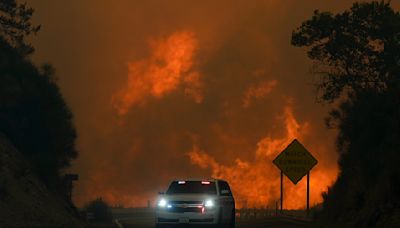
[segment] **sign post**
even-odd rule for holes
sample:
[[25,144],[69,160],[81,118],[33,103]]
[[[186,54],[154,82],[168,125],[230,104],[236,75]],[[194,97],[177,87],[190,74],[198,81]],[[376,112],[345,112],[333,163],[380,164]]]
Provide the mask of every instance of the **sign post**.
[[304,146],[295,138],[272,162],[281,170],[281,214],[283,211],[283,173],[296,185],[306,174],[307,176],[307,199],[306,205],[308,214],[309,210],[309,191],[310,171],[318,162]]
[[280,205],[281,214],[283,214],[283,173],[281,170],[281,176],[280,174],[281,182],[281,187],[280,191],[281,189]]
[[307,215],[309,212],[309,185],[310,175],[310,171],[308,171],[307,176]]
[[72,195],[73,185],[73,181],[75,181],[79,180],[79,175],[77,174],[65,174],[64,178],[64,182],[67,194],[68,200],[72,201]]

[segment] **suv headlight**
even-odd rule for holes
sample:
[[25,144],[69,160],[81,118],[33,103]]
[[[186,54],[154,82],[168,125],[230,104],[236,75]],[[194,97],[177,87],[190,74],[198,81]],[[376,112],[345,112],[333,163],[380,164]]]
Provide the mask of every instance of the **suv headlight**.
[[167,200],[165,199],[161,199],[159,200],[157,205],[159,205],[157,206],[163,208],[167,207]]
[[214,207],[214,205],[215,205],[213,200],[209,199],[210,200],[206,200],[204,204],[205,207],[210,208]]

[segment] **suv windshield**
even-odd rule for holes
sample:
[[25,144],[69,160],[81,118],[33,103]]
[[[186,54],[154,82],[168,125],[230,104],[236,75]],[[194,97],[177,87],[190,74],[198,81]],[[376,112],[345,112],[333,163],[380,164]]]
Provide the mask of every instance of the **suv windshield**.
[[173,182],[172,182],[167,191],[166,194],[217,194],[215,182],[211,181],[175,181]]

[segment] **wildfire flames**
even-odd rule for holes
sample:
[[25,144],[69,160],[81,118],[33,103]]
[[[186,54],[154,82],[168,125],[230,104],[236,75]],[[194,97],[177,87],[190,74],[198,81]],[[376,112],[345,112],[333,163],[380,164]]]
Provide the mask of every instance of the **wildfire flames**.
[[[295,138],[302,139],[308,134],[308,122],[302,124],[298,123],[293,114],[292,109],[289,105],[284,108],[284,122],[286,129],[286,133],[284,137],[280,138],[275,138],[268,136],[262,139],[258,143],[258,147],[255,153],[255,157],[254,161],[244,161],[236,158],[234,166],[227,166],[219,163],[212,157],[195,145],[193,146],[193,150],[187,153],[191,162],[204,169],[211,169],[213,177],[226,179],[230,183],[237,201],[237,207],[274,207],[276,202],[280,197],[280,171],[272,164],[272,160]],[[319,169],[312,171],[310,186],[311,196],[310,201],[311,205],[322,202],[321,193],[337,178],[330,172]],[[286,179],[284,183],[284,207],[287,209],[297,209],[305,207],[305,199],[306,187],[304,181],[299,182],[298,186],[294,185]]]
[[[283,102],[283,114],[276,119],[275,123],[283,133],[277,136],[272,129],[265,129],[271,133],[265,136],[264,129],[257,129],[257,137],[261,137],[257,144],[251,158],[241,156],[240,151],[253,146],[258,141],[242,133],[241,129],[246,130],[247,124],[237,125],[229,118],[237,118],[231,113],[240,113],[240,119],[252,118],[256,111],[271,113],[271,109],[266,110],[256,104],[256,100],[261,101],[273,93],[279,81],[270,77],[262,70],[258,71],[252,80],[245,74],[234,77],[243,77],[248,80],[239,87],[235,85],[232,97],[223,96],[219,97],[214,94],[222,93],[232,85],[225,83],[224,90],[213,91],[214,96],[205,102],[202,101],[209,91],[204,89],[207,85],[199,69],[203,69],[195,60],[199,47],[199,43],[194,33],[189,31],[179,31],[163,38],[150,40],[150,53],[148,57],[128,63],[128,72],[127,83],[112,95],[112,105],[119,116],[123,116],[130,124],[121,124],[117,127],[129,130],[129,126],[140,126],[140,131],[127,131],[124,140],[131,144],[134,149],[123,150],[114,155],[113,159],[118,161],[117,165],[104,159],[98,159],[96,170],[91,176],[85,187],[85,194],[80,195],[78,201],[83,201],[88,196],[99,194],[111,204],[122,204],[126,206],[145,206],[148,199],[154,199],[154,193],[161,189],[161,183],[174,178],[181,173],[189,176],[194,173],[211,173],[213,177],[227,179],[231,186],[236,199],[237,207],[274,207],[280,196],[280,171],[271,161],[295,138],[306,141],[316,135],[310,123],[305,121],[301,123],[295,118],[293,110],[293,100]],[[322,202],[321,194],[336,179],[337,169],[332,166],[327,169],[326,164],[333,162],[325,159],[326,147],[317,143],[306,146],[320,162],[311,172],[310,192],[310,205]],[[306,203],[306,184],[304,180],[295,185],[285,178],[284,183],[284,208],[289,209],[304,208]],[[199,116],[187,117],[185,113],[177,113],[171,109],[150,109],[162,104],[164,98],[174,92],[174,99],[182,101],[188,98],[197,104]],[[130,172],[149,173],[145,180],[139,175],[134,176],[143,183],[138,186],[131,180],[124,182],[124,175]],[[241,148],[226,154],[233,156],[223,161],[217,159],[221,152],[229,152],[237,144]],[[155,112],[164,118],[150,119],[146,113]],[[267,117],[270,124],[272,122],[273,114]],[[114,183],[126,183],[118,187],[114,187]],[[207,144],[207,139],[214,136],[213,141]],[[160,178],[154,181],[147,177]],[[219,119],[218,115],[223,115],[223,120]],[[172,170],[168,164],[174,164]],[[317,138],[308,141],[316,142]],[[150,100],[156,101],[149,105]],[[154,161],[154,156],[160,156]],[[178,169],[181,165],[186,168]],[[158,129],[153,136],[154,129]],[[192,170],[186,172],[187,167]],[[134,108],[136,112],[130,113]],[[159,151],[166,152],[161,155]],[[230,136],[233,131],[235,136]],[[176,102],[179,106],[182,102]]]
[[150,40],[151,51],[152,55],[148,59],[132,62],[128,64],[128,81],[125,87],[118,91],[112,98],[112,103],[117,110],[119,115],[125,115],[132,106],[143,104],[148,97],[160,98],[176,89],[181,85],[185,87],[184,91],[186,95],[191,96],[199,104],[202,100],[201,88],[202,84],[200,78],[200,74],[196,71],[192,69],[194,64],[193,59],[198,47],[198,43],[193,33],[185,31],[173,33],[167,39]]

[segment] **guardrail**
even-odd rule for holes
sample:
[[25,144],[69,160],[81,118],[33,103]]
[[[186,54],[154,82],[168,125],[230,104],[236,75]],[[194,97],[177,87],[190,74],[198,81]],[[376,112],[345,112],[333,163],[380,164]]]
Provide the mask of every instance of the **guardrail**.
[[241,220],[250,219],[263,218],[267,217],[276,216],[277,215],[276,210],[272,210],[267,208],[242,208],[236,210],[236,215],[237,219]]
[[287,217],[291,217],[300,219],[304,219],[308,217],[306,211],[304,210],[284,210],[282,214],[280,210],[268,208],[242,208],[240,209],[236,209],[236,217],[239,221],[242,220],[256,219],[270,217],[282,216]]

